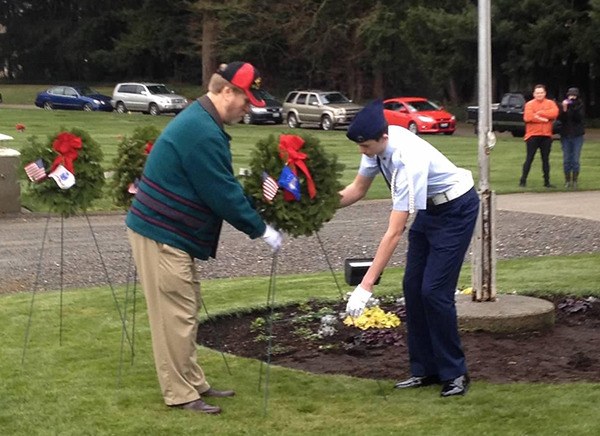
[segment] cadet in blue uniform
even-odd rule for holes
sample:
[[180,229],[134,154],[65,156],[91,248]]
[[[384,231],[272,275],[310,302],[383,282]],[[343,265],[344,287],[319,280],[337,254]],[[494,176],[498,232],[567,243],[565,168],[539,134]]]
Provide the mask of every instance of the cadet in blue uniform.
[[376,252],[373,263],[348,300],[346,312],[355,317],[360,315],[372,293],[375,282],[389,261],[405,229],[409,214],[418,211],[408,234],[408,250],[403,285],[406,308],[411,377],[394,385],[398,389],[419,387],[435,384],[442,384],[441,396],[465,395],[470,383],[458,330],[454,296],[461,267],[472,236],[479,209],[479,199],[475,190],[471,172],[457,167],[429,143],[400,126],[388,126],[384,117],[382,101],[378,100],[362,109],[348,129],[347,137],[357,143],[362,157],[357,176],[352,183],[340,191],[342,208],[352,204],[365,196],[375,176],[381,172],[391,189],[392,207],[388,227]]

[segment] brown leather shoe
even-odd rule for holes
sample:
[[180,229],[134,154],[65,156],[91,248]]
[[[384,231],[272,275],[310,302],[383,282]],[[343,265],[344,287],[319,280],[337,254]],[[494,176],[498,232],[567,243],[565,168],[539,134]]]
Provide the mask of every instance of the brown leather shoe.
[[221,391],[211,388],[210,387],[207,391],[203,392],[200,394],[201,396],[216,397],[231,397],[235,395],[235,391],[231,390],[225,390]]
[[221,408],[217,406],[213,406],[206,403],[201,399],[199,399],[194,401],[174,406],[175,407],[187,410],[209,414],[218,414],[221,412]]

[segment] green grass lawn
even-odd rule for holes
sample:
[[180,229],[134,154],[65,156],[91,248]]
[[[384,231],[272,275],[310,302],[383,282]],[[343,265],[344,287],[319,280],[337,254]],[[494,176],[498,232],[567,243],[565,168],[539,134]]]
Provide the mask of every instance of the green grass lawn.
[[[104,152],[104,169],[111,170],[117,151],[117,146],[122,136],[131,135],[135,127],[150,125],[163,129],[173,117],[168,115],[154,117],[138,113],[127,114],[68,111],[45,111],[41,109],[20,109],[4,108],[0,107],[0,132],[16,137],[14,141],[6,141],[1,145],[19,150],[27,143],[27,137],[34,135],[40,138],[45,138],[58,132],[61,127],[79,127],[89,132],[101,145]],[[315,136],[325,145],[327,150],[338,155],[338,160],[346,166],[341,181],[345,185],[354,178],[360,159],[356,146],[346,139],[344,129],[326,132],[316,129],[290,129],[285,125],[246,126],[239,124],[226,128],[232,136],[232,149],[235,172],[248,164],[250,153],[259,139],[283,133],[290,133]],[[525,148],[522,139],[501,134],[490,158],[490,176],[491,186],[498,194],[524,191],[517,186],[525,154]],[[452,160],[455,164],[472,170],[476,179],[479,173],[478,164],[477,136],[469,132],[453,136],[433,135],[423,136]],[[582,191],[600,189],[600,172],[596,171],[600,164],[600,141],[590,140],[584,144],[581,160],[582,166],[579,186]],[[562,187],[562,154],[559,143],[555,142],[551,157],[552,179],[560,191]],[[545,191],[542,180],[540,159],[537,155],[525,191]],[[389,197],[389,192],[382,178],[378,177],[367,198],[373,199]],[[109,192],[95,207],[96,211],[112,209]],[[38,206],[29,202],[24,188],[23,204],[35,210],[39,210]],[[25,133],[17,133],[15,126],[18,122],[26,124]]]
[[[268,409],[265,417],[264,391],[258,389],[259,361],[227,355],[232,374],[227,373],[221,354],[201,347],[200,360],[215,388],[235,388],[238,394],[234,399],[217,399],[212,402],[225,408],[222,416],[210,417],[166,408],[162,402],[153,364],[145,305],[139,288],[134,340],[135,358],[125,351],[125,361],[120,371],[121,325],[110,290],[105,287],[64,292],[62,345],[59,345],[59,292],[39,293],[31,306],[31,294],[1,295],[0,302],[0,435],[136,435],[223,434],[277,435],[284,434],[347,435],[405,434],[410,435],[600,435],[597,405],[600,401],[600,383],[542,384],[498,384],[476,381],[465,398],[441,399],[435,387],[407,392],[391,392],[392,380],[381,382],[388,396],[383,397],[376,381],[340,376],[321,376],[279,367],[271,368]],[[132,134],[134,127],[152,124],[162,129],[172,116],[129,115],[5,108],[0,105],[0,131],[16,138],[1,145],[21,149],[31,134],[43,138],[63,128],[81,127],[102,145],[105,154],[104,169],[110,170],[120,136]],[[532,295],[600,295],[599,254],[517,259],[497,262],[497,285],[501,292],[516,292]],[[265,304],[268,277],[203,280],[203,291],[210,314],[248,310]],[[491,186],[498,193],[519,192],[518,181],[525,151],[522,139],[501,135],[491,157]],[[312,296],[334,299],[339,295],[329,273],[277,277],[276,303],[303,301]],[[344,130],[325,132],[314,129],[296,129],[293,133],[314,135],[346,165],[341,183],[351,182],[360,159],[356,146],[346,139]],[[235,171],[247,165],[251,149],[260,138],[291,131],[285,126],[254,126],[230,125]],[[458,165],[471,169],[477,177],[477,138],[473,133],[462,136],[429,136],[425,137]],[[582,154],[581,189],[600,189],[600,141],[586,141]],[[30,103],[44,85],[14,88],[0,86],[6,104]],[[404,270],[391,267],[377,290],[379,294],[396,292]],[[544,191],[539,156],[532,167],[527,191]],[[561,188],[561,151],[556,141],[551,156],[553,181]],[[379,177],[368,198],[386,198],[390,192]],[[21,361],[30,306],[33,310],[30,339],[23,365]],[[470,285],[470,267],[465,265],[458,285]],[[185,96],[199,96],[198,89],[174,88]],[[97,211],[112,209],[108,196],[96,206]],[[119,304],[124,305],[125,289],[117,289]],[[16,133],[15,123],[26,124],[26,133]],[[133,320],[130,306],[127,315],[130,328]],[[113,86],[98,88],[109,95]]]
[[[34,301],[29,345],[22,365],[24,336],[31,304],[31,294],[0,295],[0,433],[8,435],[140,435],[221,434],[278,435],[282,434],[355,435],[403,434],[415,435],[595,435],[600,433],[597,405],[600,400],[600,383],[543,384],[498,384],[476,381],[465,398],[441,399],[436,387],[403,392],[391,390],[392,380],[381,382],[386,398],[375,381],[344,376],[322,376],[279,367],[271,367],[269,398],[265,416],[264,390],[258,390],[259,361],[226,355],[231,371],[229,376],[220,353],[200,348],[200,360],[213,385],[218,388],[234,387],[238,393],[234,399],[216,399],[211,402],[225,408],[222,416],[210,417],[179,410],[170,410],[162,403],[151,354],[149,330],[143,298],[139,289],[134,339],[135,355],[134,361],[126,348],[124,364],[120,373],[121,332],[119,319],[109,288],[100,288],[67,291],[63,295],[63,341],[59,346],[59,293],[53,292],[39,293]],[[516,289],[539,294],[600,295],[599,254],[578,256],[517,259],[498,262],[498,288],[509,292]],[[268,278],[256,277],[203,281],[203,291],[210,315],[265,305]],[[277,277],[276,303],[305,300],[312,296],[336,299],[337,290],[329,273]],[[389,269],[377,292],[391,293],[402,274],[402,269]],[[463,285],[469,282],[469,270],[467,266],[460,281]],[[125,290],[117,289],[119,304],[123,307]],[[131,302],[127,318],[132,323]],[[522,277],[528,278],[525,290]],[[495,362],[480,362],[490,366]]]

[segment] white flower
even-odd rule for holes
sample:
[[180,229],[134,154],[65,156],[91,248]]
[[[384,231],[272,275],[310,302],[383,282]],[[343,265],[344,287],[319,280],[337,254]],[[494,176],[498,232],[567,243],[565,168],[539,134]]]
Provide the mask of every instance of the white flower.
[[335,334],[336,330],[333,326],[329,325],[324,325],[318,330],[317,334],[321,337],[325,337],[332,336]]
[[379,306],[380,302],[380,301],[378,298],[370,297],[366,304],[366,308],[374,307]]
[[320,320],[322,328],[324,326],[331,325],[335,325],[337,321],[337,318],[333,315],[324,315]]

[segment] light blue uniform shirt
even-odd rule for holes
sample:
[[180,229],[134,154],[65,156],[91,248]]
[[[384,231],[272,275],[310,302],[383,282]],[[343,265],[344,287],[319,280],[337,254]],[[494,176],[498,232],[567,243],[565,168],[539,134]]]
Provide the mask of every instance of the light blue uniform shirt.
[[[471,171],[457,167],[440,152],[425,140],[405,129],[399,126],[390,126],[388,130],[389,140],[386,149],[379,155],[382,173],[389,183],[392,192],[393,210],[412,212],[427,208],[427,199],[455,188],[460,188],[464,193],[474,186]],[[377,157],[369,157],[363,154],[358,172],[360,175],[373,179],[381,171],[377,162]]]

